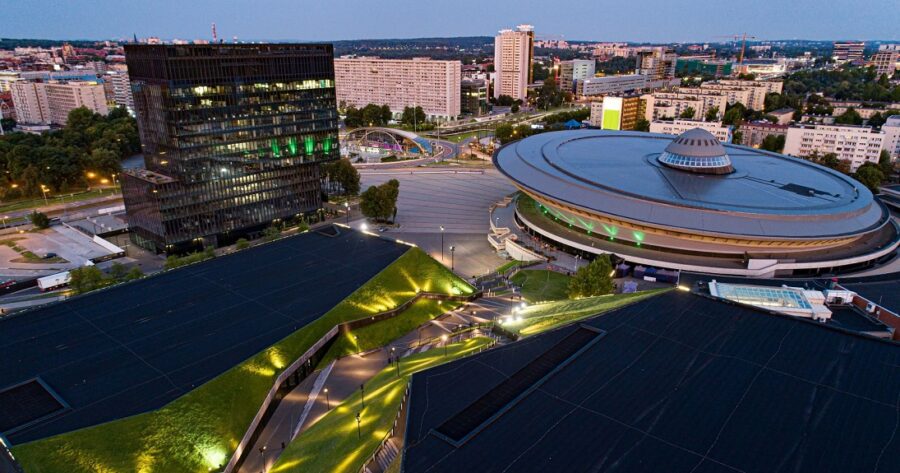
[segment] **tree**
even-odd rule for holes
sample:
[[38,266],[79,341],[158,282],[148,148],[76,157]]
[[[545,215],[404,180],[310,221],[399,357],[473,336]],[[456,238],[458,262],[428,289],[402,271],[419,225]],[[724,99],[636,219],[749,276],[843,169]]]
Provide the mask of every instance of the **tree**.
[[760,146],[760,149],[779,153],[783,150],[785,143],[785,135],[767,135],[763,140]]
[[518,113],[520,110],[520,106],[518,103],[514,103],[510,108],[511,113]]
[[547,77],[544,81],[538,93],[536,104],[538,108],[546,110],[552,108],[560,106],[563,102],[565,98],[565,94],[562,93],[553,77]]
[[710,121],[708,122],[716,121],[718,117],[719,113],[719,108],[717,107],[712,107],[707,110],[707,111],[705,115],[705,121]]
[[29,220],[36,229],[47,229],[50,225],[50,221],[49,217],[45,214],[37,211],[33,211],[29,216]]
[[589,297],[611,293],[613,288],[612,278],[611,274],[613,270],[611,262],[608,255],[604,254],[598,256],[589,264],[578,269],[574,276],[570,280],[568,286],[568,296],[571,298]]
[[362,115],[360,110],[353,106],[350,106],[345,109],[345,125],[349,128],[357,128],[363,126],[363,122]]
[[496,101],[497,105],[504,106],[512,106],[517,101],[508,95],[503,94],[498,97]]
[[868,162],[860,166],[854,174],[853,177],[874,193],[878,192],[879,188],[885,177],[880,167],[876,164]]
[[323,166],[323,171],[330,188],[333,193],[335,185],[341,189],[343,195],[358,195],[360,188],[360,178],[357,170],[348,159],[342,159],[329,163]]
[[399,193],[399,181],[392,179],[387,182],[378,186],[371,186],[360,195],[360,208],[364,216],[378,221],[394,221],[397,209],[396,206]]
[[739,144],[737,145],[743,144],[743,132],[739,130],[741,129],[737,129],[733,132],[732,137],[732,143],[735,144]]
[[893,172],[893,165],[892,160],[890,154],[887,150],[881,150],[879,157],[878,166],[881,170],[883,174],[886,178],[890,176]]
[[95,266],[87,266],[76,268],[70,271],[70,280],[69,285],[75,294],[82,294],[99,288],[104,285],[104,280],[102,272]]
[[109,276],[112,280],[117,282],[125,280],[128,273],[128,269],[122,264],[118,262],[114,262],[110,268]]
[[644,118],[640,118],[636,121],[635,130],[638,131],[649,132],[649,129],[650,125],[649,121]]
[[853,107],[849,107],[844,113],[836,117],[835,118],[834,123],[837,124],[862,125],[863,119],[860,115]]
[[281,236],[281,228],[274,224],[264,229],[263,234],[263,241],[272,241],[276,239]]
[[242,250],[248,248],[250,245],[247,239],[243,238],[239,238],[236,242],[235,248],[238,250]]
[[145,276],[143,272],[139,267],[135,266],[128,271],[125,277],[125,281],[130,281],[139,279]]
[[722,123],[726,125],[739,125],[743,119],[744,113],[746,112],[746,108],[741,102],[737,102],[732,105],[727,107],[726,106],[726,111],[723,116]]
[[679,118],[684,119],[693,119],[696,113],[695,109],[692,107],[688,106],[679,114]]
[[415,107],[405,107],[401,116],[401,124],[412,127],[424,125],[427,120],[426,114],[420,105]]

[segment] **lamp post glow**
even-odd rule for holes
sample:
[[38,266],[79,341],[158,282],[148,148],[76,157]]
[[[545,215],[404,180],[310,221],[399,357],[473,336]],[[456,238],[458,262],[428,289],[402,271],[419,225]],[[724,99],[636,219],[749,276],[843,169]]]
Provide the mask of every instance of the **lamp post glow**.
[[361,439],[361,413],[357,413],[356,416],[356,420],[358,428],[358,438]]
[[441,238],[441,262],[444,263],[444,233],[445,229],[443,225],[440,226]]
[[449,248],[451,255],[451,271],[454,271],[454,258],[455,246],[451,245]]
[[324,388],[324,393],[326,397],[327,409],[328,410],[330,410],[330,403],[329,392],[328,388]]
[[444,346],[444,355],[446,358],[447,354],[447,342],[448,338],[446,334],[441,336],[441,340]]
[[348,201],[344,203],[346,211],[346,216],[347,224],[349,227],[350,219],[350,206],[349,201]]

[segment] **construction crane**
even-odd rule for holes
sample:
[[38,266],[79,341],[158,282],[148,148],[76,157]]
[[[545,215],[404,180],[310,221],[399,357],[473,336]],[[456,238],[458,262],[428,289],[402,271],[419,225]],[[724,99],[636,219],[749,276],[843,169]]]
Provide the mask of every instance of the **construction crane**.
[[746,44],[747,39],[759,39],[755,36],[749,35],[747,33],[738,34],[721,36],[716,36],[716,38],[727,38],[732,40],[732,42],[741,41],[741,49],[738,58],[739,65],[742,65],[744,60]]

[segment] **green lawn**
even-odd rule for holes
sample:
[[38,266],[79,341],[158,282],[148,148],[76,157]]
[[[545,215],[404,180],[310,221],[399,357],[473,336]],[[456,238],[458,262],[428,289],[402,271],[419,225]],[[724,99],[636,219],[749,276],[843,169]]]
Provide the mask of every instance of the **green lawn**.
[[567,298],[567,290],[570,277],[566,275],[553,271],[545,270],[521,270],[510,279],[513,283],[521,288],[520,292],[525,299],[531,303],[546,301],[553,301]]
[[462,304],[457,302],[446,302],[421,298],[395,317],[366,326],[341,335],[332,346],[322,362],[324,363],[340,356],[361,352],[383,346],[415,329],[422,324],[446,312],[454,309]]
[[393,308],[410,299],[420,290],[450,294],[471,293],[474,289],[418,248],[412,248],[316,321],[293,333],[272,346],[158,410],[13,447],[13,451],[28,473],[86,472],[115,473],[193,472],[204,473],[225,464],[241,439],[279,372],[302,354],[334,325]]
[[517,332],[523,336],[534,335],[564,325],[588,318],[603,312],[611,310],[669,290],[668,288],[644,291],[628,294],[618,294],[599,296],[574,300],[562,300],[533,305],[527,307],[517,314],[522,318],[517,322],[509,322],[504,324],[504,328]]
[[520,266],[531,263],[530,262],[526,262],[519,260],[513,260],[505,263],[496,268],[495,272],[502,274],[513,268],[517,266]]
[[48,195],[46,201],[43,197],[27,198],[5,203],[0,206],[0,214],[8,213],[13,211],[29,209],[38,209],[47,205],[76,202],[109,195],[113,192],[113,188],[104,188],[102,192],[98,189],[90,191],[82,191],[71,193],[67,193],[56,195]]
[[[301,471],[308,472],[347,472],[356,473],[373,453],[389,431],[398,411],[410,375],[473,353],[490,344],[490,338],[479,337],[448,345],[446,354],[442,347],[405,358],[401,362],[401,377],[397,377],[395,367],[387,367],[366,384],[365,408],[360,410],[360,397],[358,391],[294,440],[283,453],[270,471],[274,473]],[[357,412],[361,414],[361,440],[358,436],[356,417]]]

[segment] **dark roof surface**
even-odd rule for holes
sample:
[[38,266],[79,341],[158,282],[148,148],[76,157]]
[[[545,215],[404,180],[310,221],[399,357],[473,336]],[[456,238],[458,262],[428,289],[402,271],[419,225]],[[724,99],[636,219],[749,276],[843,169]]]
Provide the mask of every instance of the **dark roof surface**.
[[875,202],[870,191],[854,180],[837,172],[800,159],[731,144],[722,144],[734,169],[734,173],[718,176],[700,175],[667,168],[657,161],[659,156],[676,138],[669,135],[635,132],[600,130],[580,130],[542,133],[506,145],[495,154],[494,164],[508,177],[523,187],[548,198],[601,214],[649,224],[710,233],[765,237],[812,238],[857,234],[884,226],[889,216],[886,210]]
[[463,445],[456,447],[430,432],[574,331],[574,326],[537,336],[415,375],[412,382],[404,472],[670,472],[900,472],[900,411],[900,345],[832,330],[812,322],[767,314],[675,290],[590,320],[586,323],[606,332],[604,336]]
[[314,233],[296,236],[229,255],[0,320],[0,389],[38,376],[72,407],[70,411],[9,436],[12,442],[19,443],[155,409],[162,406],[312,322],[401,255],[408,247],[347,231],[334,238]]

